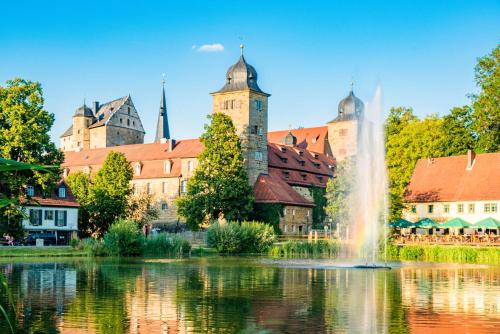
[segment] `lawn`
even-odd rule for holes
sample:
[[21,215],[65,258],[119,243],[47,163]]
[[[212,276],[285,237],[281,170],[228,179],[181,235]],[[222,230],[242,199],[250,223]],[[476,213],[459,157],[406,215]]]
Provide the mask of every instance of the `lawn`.
[[68,256],[88,256],[83,250],[78,250],[73,248],[69,246],[48,246],[44,247],[26,246],[2,246],[0,249],[0,257],[45,257]]

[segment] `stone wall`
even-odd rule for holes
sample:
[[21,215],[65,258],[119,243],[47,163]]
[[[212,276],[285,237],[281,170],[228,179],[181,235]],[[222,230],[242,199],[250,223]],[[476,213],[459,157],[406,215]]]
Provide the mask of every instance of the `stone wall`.
[[309,207],[291,206],[288,205],[284,207],[284,215],[280,219],[280,229],[284,235],[303,235],[308,234],[312,227],[312,208]]
[[357,150],[358,120],[351,120],[349,121],[333,122],[328,124],[328,138],[331,150],[333,155],[337,161],[341,161],[348,157],[356,154]]
[[237,133],[240,137],[249,183],[253,186],[259,175],[268,173],[267,140],[268,107],[267,96],[264,94],[257,93],[247,89],[235,92],[213,93],[213,112],[221,112],[231,117]]

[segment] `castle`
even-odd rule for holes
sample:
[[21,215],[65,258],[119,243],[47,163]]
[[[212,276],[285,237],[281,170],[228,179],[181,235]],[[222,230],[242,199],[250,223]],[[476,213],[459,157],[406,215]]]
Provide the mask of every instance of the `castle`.
[[[213,112],[222,112],[231,117],[241,141],[245,165],[250,184],[254,187],[255,203],[274,203],[283,205],[283,215],[280,219],[280,228],[284,234],[306,234],[312,229],[312,210],[315,206],[310,189],[317,187],[325,188],[328,180],[333,177],[336,163],[356,153],[357,132],[359,119],[363,112],[364,104],[352,92],[339,103],[337,116],[324,126],[268,132],[268,99],[271,95],[261,90],[257,82],[257,71],[243,57],[243,48],[239,60],[227,70],[224,87],[210,94],[213,98]],[[153,143],[143,143],[144,131],[138,114],[129,96],[101,105],[95,102],[92,109],[82,106],[76,110],[72,125],[61,137],[61,148],[65,153],[65,161],[62,166],[65,176],[75,171],[94,172],[101,166],[110,150],[122,152],[131,163],[134,173],[132,184],[133,192],[145,191],[153,196],[160,210],[159,224],[178,221],[174,199],[186,191],[187,181],[192,176],[197,165],[197,157],[204,148],[198,139],[173,140],[170,136],[165,91],[163,87],[155,139]]]

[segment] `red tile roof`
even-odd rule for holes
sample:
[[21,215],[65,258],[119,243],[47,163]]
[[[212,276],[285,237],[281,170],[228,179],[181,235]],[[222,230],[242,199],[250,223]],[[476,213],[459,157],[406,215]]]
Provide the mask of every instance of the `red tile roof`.
[[[308,149],[309,151],[321,153],[326,154],[326,145],[328,130],[328,126],[323,126],[319,127],[307,128],[303,128],[295,129],[291,130],[292,134],[297,138],[297,147],[304,149]],[[279,131],[274,131],[268,132],[268,142],[270,143],[283,144],[283,138],[288,134],[289,130],[283,130]]]
[[[38,194],[41,192],[37,191],[35,193],[36,196],[32,196],[32,200],[25,205],[31,205],[38,206],[36,205],[46,206],[50,206],[73,207],[78,207],[80,206],[76,200],[69,187],[62,179],[57,185],[55,189],[50,195],[50,197],[43,197]],[[58,198],[58,189],[63,185],[66,189],[66,198]]]
[[73,151],[64,152],[66,158],[61,168],[76,166],[101,166],[110,151],[114,151],[124,153],[127,160],[131,162],[142,161],[165,160],[179,158],[197,157],[201,153],[203,146],[198,139],[189,139],[177,141],[172,151],[169,151],[169,143],[159,143],[137,144],[82,150],[77,152]]
[[477,154],[472,169],[467,170],[467,163],[468,159],[467,155],[455,156],[430,159],[420,159],[417,163],[410,182],[405,193],[405,202],[462,201],[495,200],[500,200],[500,152],[497,153]]
[[268,175],[260,175],[255,184],[254,188],[255,202],[260,203],[278,203],[290,205],[305,206],[313,207],[314,204],[302,196],[284,181],[272,174]]

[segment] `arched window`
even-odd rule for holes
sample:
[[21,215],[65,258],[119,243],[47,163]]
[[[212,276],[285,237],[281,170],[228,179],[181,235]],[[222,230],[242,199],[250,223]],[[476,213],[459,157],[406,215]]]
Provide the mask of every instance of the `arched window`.
[[127,119],[127,125],[130,126],[130,119]]
[[170,160],[168,160],[164,162],[164,172],[165,174],[169,174],[171,172],[171,168],[172,164]]
[[140,175],[141,171],[141,165],[142,164],[138,163],[134,166],[134,171],[135,175],[138,175],[136,176]]

